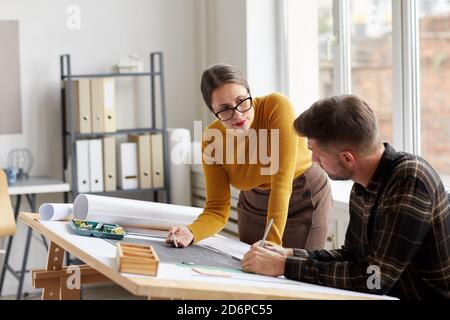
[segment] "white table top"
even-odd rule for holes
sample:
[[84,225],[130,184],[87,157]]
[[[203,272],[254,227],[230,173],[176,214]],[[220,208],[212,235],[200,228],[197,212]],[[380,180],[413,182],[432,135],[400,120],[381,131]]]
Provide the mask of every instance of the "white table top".
[[[33,224],[46,233],[51,233],[62,241],[56,241],[57,245],[70,244],[74,249],[72,254],[83,253],[80,257],[94,268],[136,295],[151,296],[152,288],[156,292],[160,292],[161,296],[155,295],[156,297],[169,298],[188,298],[189,294],[198,289],[213,293],[218,290],[218,296],[239,298],[244,297],[257,297],[255,293],[260,294],[259,298],[264,297],[291,298],[303,298],[318,295],[323,298],[344,299],[396,299],[388,296],[379,296],[326,287],[290,280],[280,277],[269,277],[236,271],[227,271],[230,277],[217,277],[197,274],[192,268],[171,263],[160,263],[157,277],[135,275],[117,272],[116,247],[103,239],[79,236],[71,233],[67,227],[67,222],[57,221],[40,221],[34,220]],[[226,292],[220,293],[228,287],[233,289],[233,293],[228,296]],[[207,295],[201,298],[212,298],[214,297]],[[168,292],[161,293],[162,288]],[[188,293],[181,293],[187,290]]]
[[10,195],[36,194],[46,193],[50,193],[65,192],[70,191],[70,184],[64,182],[64,181],[44,176],[38,176],[34,177],[30,177],[29,179],[20,181],[8,186],[8,191]]

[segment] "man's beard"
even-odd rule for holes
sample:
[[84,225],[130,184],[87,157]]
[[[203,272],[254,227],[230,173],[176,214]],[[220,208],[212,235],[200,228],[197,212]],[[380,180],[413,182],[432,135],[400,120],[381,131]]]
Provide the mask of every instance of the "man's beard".
[[342,176],[332,175],[328,174],[328,176],[331,180],[338,181],[344,181],[349,180],[351,179],[351,175],[349,174],[346,176]]
[[327,172],[328,176],[331,180],[338,181],[342,181],[351,180],[352,174],[352,173],[347,170],[342,164],[339,160],[339,173],[333,174],[331,174]]

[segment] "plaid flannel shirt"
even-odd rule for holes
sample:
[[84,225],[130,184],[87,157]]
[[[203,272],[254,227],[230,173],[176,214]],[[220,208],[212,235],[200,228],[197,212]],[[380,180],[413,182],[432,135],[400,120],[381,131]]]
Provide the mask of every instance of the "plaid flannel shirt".
[[[439,176],[427,162],[418,156],[396,151],[386,143],[385,150],[380,162],[366,189],[355,182],[352,188],[349,207],[350,213],[350,222],[346,233],[345,242],[341,249],[333,250],[308,250],[294,249],[294,256],[286,259],[285,276],[291,279],[344,289],[395,296],[401,299],[423,299],[450,298],[450,213],[448,197]],[[379,269],[379,287],[374,277]]]

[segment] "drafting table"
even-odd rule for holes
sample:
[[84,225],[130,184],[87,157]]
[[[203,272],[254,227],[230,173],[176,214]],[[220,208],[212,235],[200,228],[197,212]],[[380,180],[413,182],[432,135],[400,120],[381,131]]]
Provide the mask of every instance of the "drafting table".
[[70,290],[64,285],[71,274],[62,264],[65,250],[69,252],[87,264],[80,267],[81,283],[90,283],[112,281],[137,296],[162,299],[310,299],[393,299],[389,297],[366,294],[313,285],[281,278],[270,277],[236,271],[229,277],[220,277],[199,274],[193,271],[191,266],[160,262],[157,277],[119,273],[117,270],[115,245],[106,240],[92,237],[82,237],[71,233],[67,226],[67,221],[39,221],[39,215],[30,213],[20,213],[19,220],[44,236],[50,241],[49,251],[46,268],[41,270],[34,270],[32,275],[34,287],[44,289],[42,299],[80,299],[79,290],[74,289]]
[[[37,203],[36,198],[37,194],[50,193],[55,193],[64,192],[66,201],[66,194],[70,189],[70,185],[60,180],[51,178],[44,176],[37,176],[35,177],[31,177],[25,180],[18,181],[8,186],[8,192],[10,196],[17,196],[17,201],[14,210],[15,219],[17,220],[17,216],[19,212],[22,198],[22,196],[26,196],[31,212],[37,212]],[[7,246],[5,252],[5,256],[0,277],[0,297],[2,292],[2,291],[7,270],[18,280],[18,287],[16,297],[17,300],[21,299],[24,279],[32,236],[32,229],[28,227],[23,255],[21,269],[19,270],[14,270],[9,264],[9,260],[12,244],[14,237],[12,236],[8,238]],[[43,241],[45,246],[47,244]]]

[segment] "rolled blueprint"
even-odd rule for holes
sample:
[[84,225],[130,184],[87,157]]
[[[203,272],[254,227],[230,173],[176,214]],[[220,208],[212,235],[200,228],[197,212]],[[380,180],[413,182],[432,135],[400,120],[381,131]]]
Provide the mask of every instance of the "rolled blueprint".
[[39,211],[40,217],[41,219],[46,221],[53,220],[63,220],[67,218],[71,215],[73,210],[73,206],[72,204],[62,203],[45,203],[40,206]]
[[87,194],[81,194],[76,197],[73,207],[74,218],[83,220],[100,221],[107,223],[113,223],[126,227],[132,227],[149,228],[167,230],[174,225],[187,225],[193,222],[204,209],[198,208],[153,202],[102,196]]

